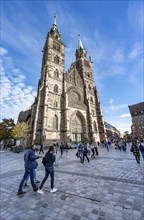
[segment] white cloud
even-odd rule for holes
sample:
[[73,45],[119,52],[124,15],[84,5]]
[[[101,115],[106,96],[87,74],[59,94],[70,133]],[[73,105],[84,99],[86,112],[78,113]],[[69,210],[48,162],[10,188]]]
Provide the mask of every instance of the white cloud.
[[[16,122],[19,112],[28,108],[34,101],[36,94],[36,93],[35,89],[31,86],[29,86],[25,85],[25,77],[21,72],[20,70],[15,68],[12,59],[7,55],[2,58],[2,66],[1,85],[1,93],[2,91],[1,98],[1,107],[2,105],[1,114],[1,119],[6,118],[13,118]],[[9,60],[8,65],[7,64],[7,60],[8,62]]]
[[143,27],[144,15],[143,10],[144,12],[144,6],[143,1],[130,1],[129,3],[128,12],[128,16],[130,25],[134,28],[136,32],[140,32],[143,31]]
[[128,118],[132,116],[128,113],[129,114],[124,114],[120,115],[120,118]]
[[109,107],[108,106],[109,110],[113,111],[117,111],[124,108],[128,107],[128,104],[123,104],[115,105],[113,104],[114,100],[111,98],[109,102],[110,106]]
[[129,59],[133,61],[135,59],[140,58],[138,57],[142,56],[143,49],[141,44],[139,43],[135,43],[133,46],[132,50],[131,51],[128,56]]
[[122,49],[123,48],[116,48],[115,55],[114,53],[113,60],[115,62],[119,62],[117,63],[122,62],[124,61],[124,53]]
[[3,56],[7,54],[7,50],[1,47],[0,48],[0,55]]

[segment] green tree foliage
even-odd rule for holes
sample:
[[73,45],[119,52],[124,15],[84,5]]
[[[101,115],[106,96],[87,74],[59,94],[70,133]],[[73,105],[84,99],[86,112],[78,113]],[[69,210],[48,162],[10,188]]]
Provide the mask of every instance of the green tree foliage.
[[12,135],[14,139],[20,139],[21,137],[21,129],[19,121],[15,126],[12,131]]
[[124,140],[127,141],[131,141],[131,133],[130,135],[128,131],[125,131],[123,137]]
[[13,137],[12,135],[12,131],[15,125],[14,120],[12,118],[8,119],[4,118],[4,120],[3,118],[1,123],[0,121],[0,140],[7,140],[12,138]]
[[16,139],[25,139],[27,137],[29,130],[29,129],[28,125],[24,122],[20,123],[18,122],[15,126],[12,131],[13,138]]

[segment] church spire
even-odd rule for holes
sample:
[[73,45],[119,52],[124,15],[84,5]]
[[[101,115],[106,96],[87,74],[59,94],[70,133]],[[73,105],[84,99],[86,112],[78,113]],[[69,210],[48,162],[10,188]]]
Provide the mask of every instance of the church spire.
[[54,13],[54,21],[53,25],[57,26],[56,25],[56,15]]
[[61,36],[58,30],[58,28],[56,22],[56,16],[54,13],[54,19],[53,24],[50,30],[49,34],[56,38],[57,40],[61,40]]
[[81,49],[79,48],[84,49],[84,47],[80,38],[80,34],[78,34],[79,39],[78,40],[78,49]]

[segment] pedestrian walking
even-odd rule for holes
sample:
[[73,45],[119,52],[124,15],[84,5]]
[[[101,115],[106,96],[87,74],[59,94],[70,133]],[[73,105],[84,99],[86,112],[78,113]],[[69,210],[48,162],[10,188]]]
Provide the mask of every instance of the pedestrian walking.
[[31,145],[31,148],[26,152],[24,160],[25,162],[25,172],[23,177],[20,183],[19,188],[17,194],[18,195],[22,195],[26,192],[22,190],[23,185],[28,176],[30,176],[31,184],[33,188],[33,191],[37,191],[38,189],[36,184],[34,180],[35,172],[35,171],[37,164],[36,160],[39,158],[41,158],[41,156],[36,156],[35,154],[34,145]]
[[87,145],[88,157],[90,157],[91,151],[90,143],[87,143]]
[[123,139],[121,143],[122,149],[125,153],[126,151],[126,146],[127,146],[125,141]]
[[130,150],[133,154],[135,157],[135,159],[139,165],[140,163],[140,151],[136,143],[137,142],[132,142],[132,145]]
[[56,187],[55,189],[54,186],[54,169],[55,155],[53,154],[54,148],[53,146],[50,146],[48,151],[43,159],[43,161],[42,161],[45,167],[45,176],[42,181],[40,186],[37,192],[40,194],[44,194],[43,193],[42,189],[45,183],[48,178],[48,177],[50,173],[51,181],[51,188],[50,192],[53,193],[57,191]]
[[[36,160],[36,168],[34,170],[34,181],[36,184],[41,182],[38,180],[37,179],[37,174],[36,176],[37,171],[38,163]],[[29,179],[30,175],[28,175],[23,185],[23,186],[28,187],[30,186],[27,184],[27,183]]]
[[104,141],[104,145],[107,149],[108,152],[109,150],[109,145],[107,141]]
[[87,153],[88,155],[87,144],[88,143],[85,143],[83,151],[83,163],[84,165],[85,156],[87,160],[89,163],[89,159]]
[[59,143],[57,143],[56,146],[56,154],[57,154],[59,147]]
[[98,151],[98,147],[96,141],[94,144],[95,153],[98,157],[99,154]]
[[81,141],[80,144],[79,143],[78,148],[77,157],[79,157],[81,162],[83,162],[83,143]]
[[142,139],[138,145],[140,151],[143,159],[144,161],[144,143]]
[[44,155],[43,144],[41,144],[40,147],[39,154],[42,152]]
[[64,143],[61,142],[60,146],[61,156],[62,157],[63,156],[64,148]]
[[92,151],[91,159],[92,157],[95,158],[95,149],[94,142],[92,142],[91,147],[91,153]]
[[66,141],[65,147],[66,157],[69,158],[69,146],[67,142]]

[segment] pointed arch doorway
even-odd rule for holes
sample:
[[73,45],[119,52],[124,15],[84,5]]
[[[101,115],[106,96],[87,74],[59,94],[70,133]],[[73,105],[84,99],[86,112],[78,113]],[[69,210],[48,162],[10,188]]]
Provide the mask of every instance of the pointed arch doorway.
[[73,113],[70,121],[70,138],[72,142],[77,142],[84,141],[85,139],[86,131],[86,127],[85,120],[82,114],[78,111],[77,111]]

